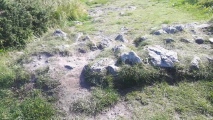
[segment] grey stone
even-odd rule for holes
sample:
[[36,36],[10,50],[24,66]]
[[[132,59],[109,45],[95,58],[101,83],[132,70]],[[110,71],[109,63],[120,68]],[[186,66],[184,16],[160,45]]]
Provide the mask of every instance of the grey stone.
[[173,42],[175,41],[171,38],[166,38],[168,39],[164,39],[166,44],[168,44]]
[[99,49],[103,49],[109,47],[111,45],[111,41],[108,39],[104,39],[99,43],[98,47]]
[[110,65],[106,67],[108,73],[113,74],[111,75],[116,75],[118,73],[119,69],[120,68],[114,65]]
[[114,46],[116,47],[112,48],[112,49],[114,53],[118,53],[123,52],[128,49],[125,45],[121,44],[123,45]]
[[169,34],[173,34],[179,31],[174,27],[172,26],[169,27],[167,27],[163,28],[164,31]]
[[210,43],[213,44],[213,38],[209,38]]
[[160,35],[166,33],[164,30],[160,29],[161,30],[158,30],[152,33],[155,35]]
[[178,25],[174,26],[176,28],[176,30],[181,31],[183,31],[184,30],[183,25]]
[[120,34],[114,39],[121,42],[128,42],[128,40],[123,36],[125,35]]
[[128,64],[133,65],[138,63],[142,63],[142,60],[135,52],[131,51],[132,52],[124,53],[122,54],[120,58],[122,59],[120,60],[126,64]]
[[83,48],[79,48],[78,51],[81,53],[87,53],[87,50]]
[[190,43],[190,40],[189,40],[185,38],[181,38],[180,41],[186,43]]
[[81,36],[76,40],[79,42],[84,42],[91,41],[91,38],[87,35],[83,35]]
[[198,44],[203,44],[204,43],[204,39],[200,37],[196,38],[195,37],[195,42]]
[[151,63],[155,66],[170,68],[174,67],[174,65],[176,62],[180,62],[178,60],[177,52],[171,51],[172,50],[167,50],[162,47],[158,45],[154,45],[156,46],[150,46],[147,48],[148,52],[149,55],[151,59]]
[[64,67],[69,70],[72,70],[74,68],[69,65],[65,65]]
[[199,69],[199,64],[201,60],[199,57],[195,56],[191,62],[190,70],[191,68],[191,70],[195,70]]
[[115,63],[113,59],[107,58],[103,58],[99,60],[93,63],[95,64],[91,65],[90,69],[92,70],[90,71],[97,72],[106,72],[106,68],[111,65],[114,65]]
[[67,33],[66,33],[59,29],[55,30],[56,31],[52,34],[55,36],[62,37],[67,37]]

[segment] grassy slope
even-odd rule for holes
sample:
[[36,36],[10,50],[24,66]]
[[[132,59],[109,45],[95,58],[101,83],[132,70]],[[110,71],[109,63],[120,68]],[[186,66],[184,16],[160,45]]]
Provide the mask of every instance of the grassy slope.
[[[202,81],[196,82],[182,82],[175,85],[169,85],[165,83],[161,83],[136,90],[129,93],[125,96],[123,98],[127,99],[128,106],[132,113],[134,119],[150,119],[154,120],[165,119],[174,119],[178,118],[185,119],[212,119],[213,111],[212,103],[208,99],[209,93],[212,89],[212,82]],[[133,38],[136,36],[143,34],[148,34],[151,28],[155,27],[159,27],[163,23],[184,23],[197,21],[204,20],[208,19],[208,16],[194,16],[193,13],[183,11],[178,8],[173,8],[170,4],[163,2],[159,2],[161,3],[145,0],[142,1],[138,0],[128,1],[118,0],[113,2],[113,7],[124,6],[128,4],[137,5],[138,8],[142,7],[144,9],[137,9],[126,16],[111,20],[112,17],[117,17],[120,12],[111,12],[107,15],[104,23],[93,23],[88,20],[84,26],[77,26],[77,31],[82,31],[87,33],[102,30],[106,30],[105,32],[108,34],[112,34],[117,32],[124,25],[131,29],[129,35]],[[12,119],[20,115],[21,108],[20,102],[12,91],[10,86],[6,88],[0,87],[0,118]],[[14,54],[1,54],[0,61],[0,80],[13,80],[16,76],[15,72],[15,68],[11,67],[10,63],[11,63],[15,60],[7,58],[13,58]],[[37,46],[36,44],[40,44],[40,41],[36,42],[32,43],[28,43],[31,48]],[[27,52],[35,52],[28,48],[27,47]],[[94,31],[90,31],[92,27]],[[45,41],[42,42],[45,44]],[[54,39],[52,42],[54,43]],[[16,55],[16,59],[18,58]]]

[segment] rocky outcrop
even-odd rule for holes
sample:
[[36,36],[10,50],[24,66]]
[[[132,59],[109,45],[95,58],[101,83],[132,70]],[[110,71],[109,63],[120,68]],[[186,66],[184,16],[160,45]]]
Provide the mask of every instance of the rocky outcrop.
[[133,51],[126,53],[122,53],[122,54],[120,58],[123,63],[132,65],[140,63],[142,63],[142,59],[134,52]]
[[174,64],[179,61],[178,60],[177,52],[171,51],[172,50],[167,50],[162,47],[158,45],[154,45],[156,46],[149,46],[147,49],[149,56],[150,56],[152,65],[161,67],[170,68],[174,67]]

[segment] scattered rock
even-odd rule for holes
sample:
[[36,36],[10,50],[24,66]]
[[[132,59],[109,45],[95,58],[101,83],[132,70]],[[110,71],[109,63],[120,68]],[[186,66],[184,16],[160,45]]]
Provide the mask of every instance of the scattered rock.
[[90,67],[91,71],[96,72],[106,72],[106,68],[111,65],[114,65],[115,63],[113,59],[107,58],[103,58],[98,61],[94,62],[94,64]]
[[179,31],[174,27],[172,26],[169,27],[167,27],[163,28],[164,31],[169,34],[173,34]]
[[103,49],[109,47],[111,45],[111,41],[108,39],[104,39],[99,43],[98,48],[102,50]]
[[213,63],[213,58],[212,58],[208,56],[207,57],[207,58],[209,62],[209,63]]
[[186,43],[190,43],[190,40],[189,40],[185,38],[181,38],[180,41]]
[[80,37],[76,40],[79,42],[82,42],[91,41],[91,38],[87,35],[81,35],[83,36],[78,36]]
[[174,67],[175,62],[178,62],[178,59],[177,52],[171,51],[172,50],[167,50],[162,47],[158,45],[153,46],[148,47],[148,49],[147,49],[149,53],[150,59],[151,57],[151,62],[154,66],[165,67],[170,68]]
[[199,64],[201,60],[199,57],[195,56],[191,62],[190,70],[191,68],[191,70],[195,70],[199,69]]
[[160,35],[166,33],[164,30],[160,29],[161,30],[158,30],[152,33],[155,35]]
[[120,68],[114,65],[110,65],[106,68],[107,70],[107,72],[113,75],[116,75],[118,73],[119,69]]
[[55,36],[62,37],[67,37],[67,33],[66,33],[59,29],[55,30],[56,31],[52,34]]
[[213,44],[213,38],[209,38],[210,43]]
[[195,42],[198,44],[203,44],[204,43],[204,39],[200,37],[196,38],[195,37]]
[[81,53],[87,53],[87,50],[84,48],[78,48],[78,51]]
[[169,44],[175,41],[171,38],[166,38],[168,39],[164,39],[166,44]]
[[128,49],[126,46],[122,44],[123,45],[116,46],[113,48],[112,49],[114,53],[118,53],[123,52]]
[[69,65],[65,65],[64,67],[69,70],[72,70],[74,68]]
[[128,42],[128,40],[123,36],[125,35],[120,34],[114,39],[121,42]]
[[128,53],[123,53],[120,58],[121,58],[121,60],[123,63],[133,65],[138,63],[142,63],[142,59],[134,52],[132,51]]
[[135,6],[129,6],[128,9],[132,10],[136,10],[138,8]]

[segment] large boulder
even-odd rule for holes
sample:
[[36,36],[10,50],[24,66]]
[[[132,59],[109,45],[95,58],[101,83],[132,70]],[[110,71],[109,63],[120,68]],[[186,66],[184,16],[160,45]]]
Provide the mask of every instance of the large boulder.
[[122,62],[126,64],[134,65],[135,64],[142,63],[142,60],[135,52],[131,51],[132,52],[124,53],[120,56],[122,57],[120,57]]
[[158,45],[154,45],[156,46],[150,46],[147,48],[148,52],[149,55],[151,59],[151,63],[155,66],[163,67],[167,68],[171,68],[174,67],[175,62],[178,62],[178,59],[177,52],[176,52],[169,50],[165,49],[162,47]]

